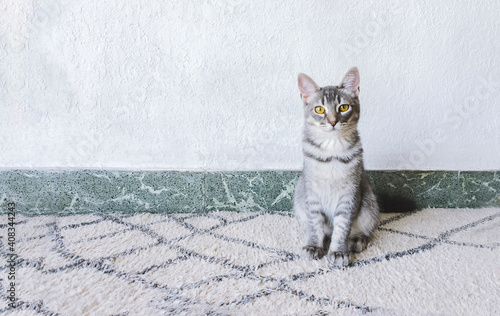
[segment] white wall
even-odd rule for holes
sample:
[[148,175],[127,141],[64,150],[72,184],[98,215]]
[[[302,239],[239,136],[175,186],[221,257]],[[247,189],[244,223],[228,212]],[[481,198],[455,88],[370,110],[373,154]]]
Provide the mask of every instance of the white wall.
[[0,167],[145,169],[236,170],[301,169],[302,160],[300,138],[302,123],[302,108],[295,79],[299,72],[308,73],[319,85],[337,84],[347,69],[355,65],[360,69],[362,117],[360,127],[365,150],[365,162],[368,169],[407,169],[482,170],[500,169],[500,44],[499,23],[500,1],[410,1],[403,6],[382,1],[245,1],[241,0],[203,1],[118,0],[96,1],[55,0],[4,0],[0,5]]

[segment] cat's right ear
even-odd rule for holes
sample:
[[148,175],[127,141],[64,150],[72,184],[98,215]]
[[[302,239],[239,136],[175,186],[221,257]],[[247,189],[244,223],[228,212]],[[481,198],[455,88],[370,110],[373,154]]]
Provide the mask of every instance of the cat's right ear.
[[318,91],[319,91],[319,87],[310,77],[303,73],[298,74],[298,86],[301,94],[301,98],[305,103],[307,99],[307,98]]

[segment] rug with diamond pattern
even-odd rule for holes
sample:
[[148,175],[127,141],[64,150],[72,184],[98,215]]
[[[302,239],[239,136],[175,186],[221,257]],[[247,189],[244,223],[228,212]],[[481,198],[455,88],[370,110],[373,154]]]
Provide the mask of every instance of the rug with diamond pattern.
[[345,315],[371,314],[384,315],[433,314],[456,315],[500,315],[500,209],[429,209],[403,214],[384,214],[374,237],[365,251],[353,257],[350,266],[344,268],[330,267],[326,260],[310,261],[301,258],[300,253],[303,243],[298,223],[291,213],[279,212],[240,213],[232,212],[217,212],[201,214],[124,214],[16,217],[15,309],[9,307],[9,267],[7,249],[7,215],[0,215],[1,246],[0,273],[0,313],[12,315],[234,315]]

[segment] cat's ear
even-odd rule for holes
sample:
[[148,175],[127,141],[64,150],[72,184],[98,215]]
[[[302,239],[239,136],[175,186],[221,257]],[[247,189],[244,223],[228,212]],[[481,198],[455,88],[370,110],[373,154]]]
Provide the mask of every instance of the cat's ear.
[[302,100],[306,103],[307,98],[318,91],[319,91],[319,87],[310,77],[303,73],[298,74],[298,85],[301,95]]
[[347,73],[346,73],[340,85],[340,88],[344,89],[349,93],[355,96],[358,96],[360,90],[359,86],[360,80],[359,72],[357,67],[350,68]]

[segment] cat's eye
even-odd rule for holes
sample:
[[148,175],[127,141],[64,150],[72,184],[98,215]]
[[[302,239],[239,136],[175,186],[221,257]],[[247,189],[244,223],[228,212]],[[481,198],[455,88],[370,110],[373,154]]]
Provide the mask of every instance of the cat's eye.
[[349,109],[349,105],[347,104],[341,104],[339,108],[340,112],[345,112]]
[[323,114],[325,111],[325,110],[322,106],[319,106],[315,107],[315,112],[319,114]]

